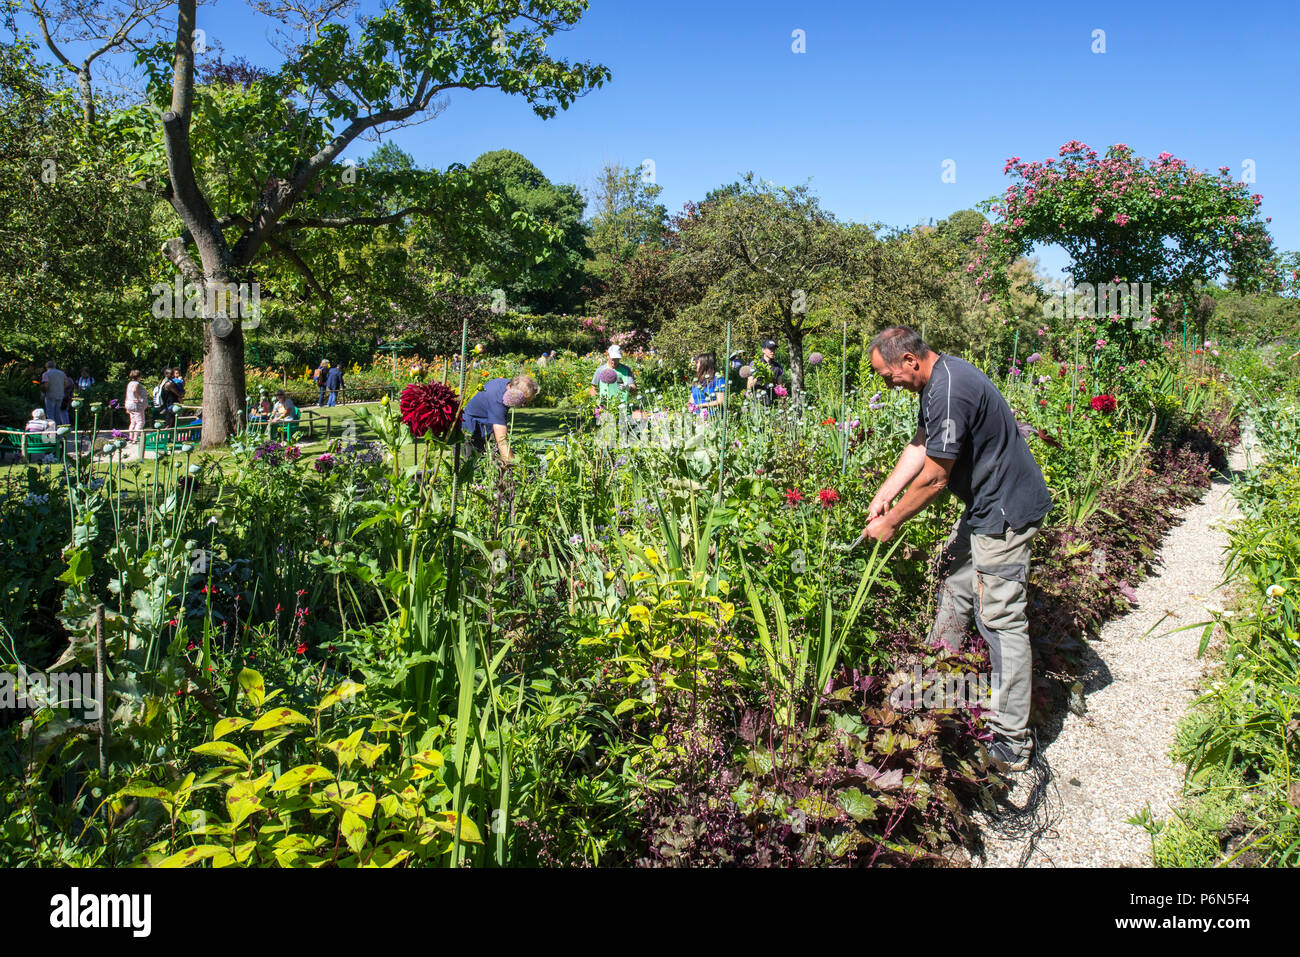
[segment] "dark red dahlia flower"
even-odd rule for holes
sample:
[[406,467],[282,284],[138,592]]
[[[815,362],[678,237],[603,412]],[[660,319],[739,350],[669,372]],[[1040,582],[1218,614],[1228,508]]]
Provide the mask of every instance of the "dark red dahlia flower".
[[400,409],[402,421],[407,424],[414,436],[418,438],[428,433],[434,437],[445,440],[451,438],[454,430],[461,424],[461,405],[459,396],[454,389],[440,383],[423,384],[413,383],[403,389],[400,399]]

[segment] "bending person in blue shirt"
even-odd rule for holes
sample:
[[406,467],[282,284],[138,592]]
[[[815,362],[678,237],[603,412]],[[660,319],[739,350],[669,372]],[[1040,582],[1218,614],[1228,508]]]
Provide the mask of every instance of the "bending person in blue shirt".
[[527,375],[519,375],[512,379],[500,378],[489,380],[470,400],[464,408],[462,423],[468,447],[467,461],[473,461],[475,454],[485,453],[487,434],[492,432],[503,465],[509,466],[513,464],[508,438],[508,409],[525,406],[539,394],[540,388],[537,382]]

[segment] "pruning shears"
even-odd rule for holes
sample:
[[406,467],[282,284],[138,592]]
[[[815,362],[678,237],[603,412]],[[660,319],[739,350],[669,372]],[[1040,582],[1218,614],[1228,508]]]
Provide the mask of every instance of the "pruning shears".
[[832,546],[835,550],[846,553],[850,552],[867,540],[867,535],[865,529],[856,540],[850,544],[845,545],[837,544]]

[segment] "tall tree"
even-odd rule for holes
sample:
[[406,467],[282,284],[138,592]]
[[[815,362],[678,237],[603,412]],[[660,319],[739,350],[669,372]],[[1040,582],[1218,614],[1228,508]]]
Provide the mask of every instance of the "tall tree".
[[803,345],[806,335],[834,318],[820,307],[855,271],[855,259],[861,247],[858,234],[865,227],[843,226],[818,201],[805,186],[777,187],[759,180],[749,173],[738,193],[726,194],[700,208],[697,221],[678,232],[674,246],[679,255],[672,264],[675,273],[711,277],[700,301],[680,311],[661,331],[658,340],[677,350],[718,347],[720,328],[727,319],[738,320],[738,331],[754,340],[769,335],[782,337],[789,349],[791,378],[796,390],[803,390]]
[[553,183],[524,156],[512,150],[497,150],[480,155],[468,169],[483,180],[486,187],[503,196],[503,211],[508,214],[519,211],[556,229],[560,238],[554,253],[539,262],[534,252],[519,242],[516,232],[504,228],[488,239],[488,247],[469,275],[488,291],[500,287],[510,308],[533,312],[567,311],[578,307],[589,229],[582,219],[583,201],[576,185]]
[[[50,71],[35,62],[32,45],[20,40],[13,44],[0,44],[0,338],[6,353],[29,360],[78,352],[86,362],[128,357],[109,352],[114,341],[165,340],[175,329],[152,321],[140,276],[147,276],[157,256],[149,225],[156,202],[147,192],[133,187],[117,159],[85,134],[82,113],[75,98],[61,94],[54,86]],[[115,335],[106,338],[99,330],[103,326],[116,326]]]
[[615,263],[627,262],[643,244],[663,244],[667,225],[667,210],[658,200],[663,189],[649,177],[644,167],[627,167],[617,163],[606,163],[598,176],[592,204],[592,233],[590,241],[592,252],[597,261],[597,275]]

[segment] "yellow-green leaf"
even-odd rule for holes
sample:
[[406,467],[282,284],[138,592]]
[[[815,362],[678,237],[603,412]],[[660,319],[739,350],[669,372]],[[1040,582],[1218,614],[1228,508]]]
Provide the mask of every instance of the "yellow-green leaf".
[[375,763],[382,753],[388,748],[388,744],[372,744],[364,742],[360,742],[357,746],[357,752],[363,764],[368,768],[373,767]]
[[428,768],[435,769],[445,767],[445,762],[443,756],[439,751],[430,749],[419,752],[412,757],[413,762]]
[[232,785],[226,795],[226,803],[232,824],[238,828],[249,816],[259,810],[266,810],[258,798],[252,782],[241,781]]
[[350,700],[360,694],[364,689],[366,685],[350,680],[345,680],[325,695],[316,707],[317,711],[323,711],[344,700]]
[[625,699],[616,706],[613,712],[614,716],[617,716],[631,709],[637,704],[640,703],[635,699]]
[[243,668],[238,676],[237,682],[248,698],[250,704],[254,707],[259,707],[264,703],[266,695],[264,683],[261,674],[251,669]]
[[[480,832],[474,822],[466,817],[460,816],[459,821],[460,840],[464,842],[479,844],[483,843]],[[455,812],[439,812],[432,817],[432,821],[435,827],[454,837],[457,829],[456,824],[458,816]]]
[[339,801],[341,807],[363,818],[368,818],[372,817],[377,802],[374,794],[369,792],[363,792]]
[[368,866],[384,868],[393,868],[411,856],[411,852],[405,848],[394,853],[387,845],[378,849],[372,856]]
[[271,787],[272,792],[280,792],[311,783],[334,780],[334,775],[320,765],[303,765],[294,768],[279,777]]
[[227,734],[234,732],[250,724],[250,720],[243,717],[236,716],[221,719],[216,723],[213,733],[213,741],[218,740]]
[[344,810],[342,815],[341,828],[343,836],[349,848],[355,853],[359,854],[366,841],[367,827],[364,821],[356,814],[349,810]]
[[359,728],[347,737],[324,742],[325,746],[335,754],[341,768],[350,765],[357,755],[357,751],[363,731]]
[[248,767],[251,762],[244,751],[232,743],[223,741],[213,741],[199,745],[191,749],[192,753],[215,757],[225,761],[237,763]]
[[214,866],[222,866],[235,860],[226,848],[215,845],[198,845],[178,852],[160,862],[157,866],[163,868],[184,868],[196,862],[212,858]]
[[262,731],[290,724],[308,724],[310,720],[295,710],[281,707],[270,710],[259,718],[252,724],[251,731]]

